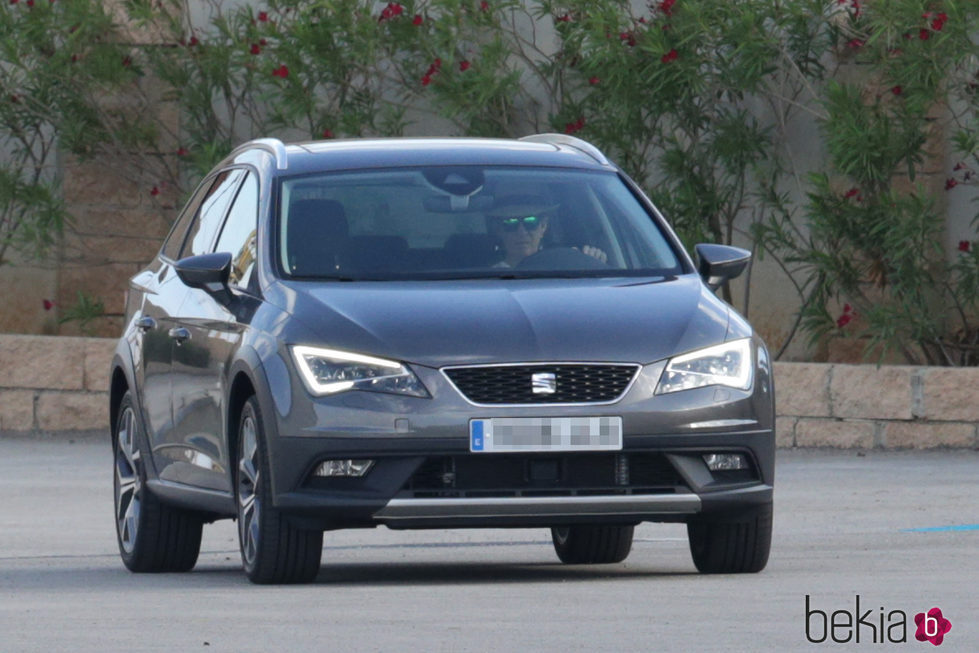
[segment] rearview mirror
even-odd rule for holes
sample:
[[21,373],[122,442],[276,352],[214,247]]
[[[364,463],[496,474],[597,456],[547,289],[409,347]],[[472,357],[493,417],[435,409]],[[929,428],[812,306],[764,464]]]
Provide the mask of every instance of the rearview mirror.
[[740,248],[730,246],[713,244],[697,244],[695,248],[698,258],[698,271],[706,284],[714,291],[726,282],[739,276],[749,264],[751,257],[751,252]]
[[176,262],[175,269],[178,276],[185,285],[194,288],[202,289],[223,305],[227,305],[233,297],[228,284],[232,260],[232,254],[225,252],[221,252],[187,257]]

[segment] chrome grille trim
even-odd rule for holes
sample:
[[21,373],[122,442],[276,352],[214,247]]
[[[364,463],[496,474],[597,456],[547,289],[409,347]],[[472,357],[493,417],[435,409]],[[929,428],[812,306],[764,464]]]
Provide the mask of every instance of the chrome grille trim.
[[[563,407],[612,405],[622,400],[635,383],[642,368],[641,364],[618,362],[566,361],[525,361],[523,362],[445,366],[439,369],[445,379],[468,404],[475,406],[488,408],[527,407]],[[611,367],[629,367],[634,368],[633,375],[619,395],[610,400],[597,402],[556,402],[550,401],[515,403],[482,403],[474,401],[467,396],[450,377],[448,371],[462,369],[484,369],[514,367],[572,366]],[[528,393],[531,393],[530,387],[528,379]],[[550,395],[542,395],[542,399]]]

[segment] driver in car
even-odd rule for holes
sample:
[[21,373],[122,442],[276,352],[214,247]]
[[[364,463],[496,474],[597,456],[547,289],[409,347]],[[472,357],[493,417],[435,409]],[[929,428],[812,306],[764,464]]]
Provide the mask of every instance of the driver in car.
[[[487,214],[491,233],[499,237],[503,244],[505,254],[504,259],[495,264],[494,268],[515,268],[525,259],[541,250],[541,241],[548,228],[549,217],[558,206],[537,195],[524,194],[504,197],[498,200],[493,208]],[[604,263],[608,260],[606,253],[597,247],[586,245],[580,249],[585,254],[591,256]]]

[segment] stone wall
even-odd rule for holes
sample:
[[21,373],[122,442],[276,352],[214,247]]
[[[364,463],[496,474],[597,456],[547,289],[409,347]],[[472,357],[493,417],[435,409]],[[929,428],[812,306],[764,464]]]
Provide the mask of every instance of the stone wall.
[[109,370],[116,340],[97,338],[9,335],[0,335],[0,433],[43,434],[47,433],[107,430]]
[[[791,363],[776,363],[777,442],[780,447],[823,447],[865,449],[979,448],[979,404],[976,400],[976,390],[979,386],[979,368],[953,368]],[[0,336],[0,434],[36,434],[104,430],[108,429],[108,400],[109,368],[116,339],[11,335]]]

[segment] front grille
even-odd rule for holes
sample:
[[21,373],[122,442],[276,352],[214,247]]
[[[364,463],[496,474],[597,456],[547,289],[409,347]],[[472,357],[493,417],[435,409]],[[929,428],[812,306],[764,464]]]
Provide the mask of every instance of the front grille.
[[682,479],[669,461],[659,453],[636,452],[627,454],[571,454],[495,455],[475,454],[431,457],[421,464],[402,489],[404,497],[417,498],[605,495],[612,494],[650,494],[673,493],[683,488]]
[[[477,404],[497,405],[502,404],[609,403],[620,398],[638,371],[639,365],[593,364],[561,364],[540,364],[458,367],[445,369],[445,374],[468,400]],[[534,393],[533,378],[535,374],[554,375],[554,393]]]

